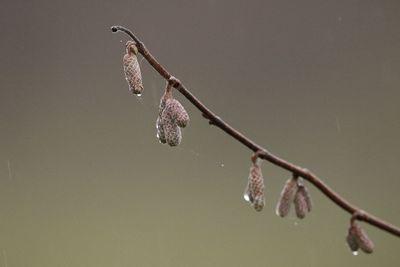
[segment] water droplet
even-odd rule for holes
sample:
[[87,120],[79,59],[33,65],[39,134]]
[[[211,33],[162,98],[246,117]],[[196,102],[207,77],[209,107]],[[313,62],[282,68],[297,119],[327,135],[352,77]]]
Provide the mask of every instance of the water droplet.
[[352,251],[352,255],[356,256],[360,253],[358,251]]
[[245,201],[249,202],[250,200],[250,198],[248,194],[244,194],[243,196],[245,200]]
[[137,97],[141,97],[142,94],[138,93],[140,94],[137,94]]

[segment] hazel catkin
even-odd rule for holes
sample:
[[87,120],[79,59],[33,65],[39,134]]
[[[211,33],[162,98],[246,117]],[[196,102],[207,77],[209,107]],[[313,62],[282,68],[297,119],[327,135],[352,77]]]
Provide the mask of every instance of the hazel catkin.
[[288,179],[284,186],[280,195],[280,198],[277,205],[276,210],[276,214],[281,217],[286,217],[289,213],[292,202],[294,201],[295,195],[298,189],[297,180],[297,178],[293,177],[289,179]]
[[261,211],[263,208],[265,203],[264,192],[264,180],[262,174],[261,168],[259,164],[253,163],[250,169],[248,180],[248,182],[244,193],[244,197],[246,201],[250,202],[255,209],[257,211]]
[[178,125],[174,122],[173,117],[169,109],[168,110],[168,105],[167,103],[166,107],[162,113],[161,118],[162,125],[165,136],[166,143],[171,146],[176,146],[180,144],[182,139],[182,136],[181,131]]
[[173,98],[170,84],[167,85],[165,92],[160,101],[159,110],[159,114],[156,122],[157,134],[158,139],[162,143],[166,143],[171,146],[176,146],[180,144],[182,139],[182,132],[180,127],[184,127],[188,124],[189,120],[189,115],[179,101]]
[[[352,236],[354,240],[360,249],[364,252],[369,254],[373,252],[374,248],[374,244],[370,238],[368,237],[366,233],[360,225],[355,221],[354,220],[351,224],[349,231],[348,236]],[[349,247],[354,251],[352,247],[350,245],[348,240]]]
[[123,58],[123,65],[125,77],[129,87],[129,89],[132,93],[137,95],[141,95],[143,91],[143,86],[141,72],[138,60],[137,59],[138,50],[134,41],[128,41],[126,44],[126,53]]
[[310,195],[306,187],[302,184],[298,184],[298,188],[296,194],[295,193],[294,203],[295,207],[296,215],[299,219],[303,219],[306,215],[307,213],[311,211],[312,207],[312,204]]

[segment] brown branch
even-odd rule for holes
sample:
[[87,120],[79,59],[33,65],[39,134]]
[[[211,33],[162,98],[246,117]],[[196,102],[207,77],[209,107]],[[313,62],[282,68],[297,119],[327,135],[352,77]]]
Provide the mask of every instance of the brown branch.
[[338,194],[313,173],[307,169],[303,168],[276,156],[241,133],[224,121],[209,109],[199,100],[177,79],[170,74],[154,57],[145,46],[130,30],[120,26],[111,26],[112,32],[122,31],[131,37],[137,44],[138,50],[162,77],[171,82],[171,85],[175,88],[191,102],[197,109],[201,111],[204,118],[208,120],[210,124],[218,127],[223,131],[256,153],[258,157],[263,159],[290,172],[295,176],[302,177],[310,182],[337,205],[352,215],[354,215],[353,218],[367,223],[394,235],[400,237],[400,228],[385,221],[357,207]]

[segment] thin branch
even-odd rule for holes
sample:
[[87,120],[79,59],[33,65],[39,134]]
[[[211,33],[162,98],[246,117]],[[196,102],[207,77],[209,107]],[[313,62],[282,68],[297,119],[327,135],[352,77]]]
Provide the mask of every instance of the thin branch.
[[367,223],[394,235],[400,237],[400,228],[385,221],[365,211],[354,205],[338,194],[313,173],[307,169],[300,167],[273,154],[244,135],[217,116],[199,100],[177,79],[170,74],[153,56],[141,41],[127,28],[120,26],[111,26],[112,32],[122,31],[131,37],[136,43],[139,51],[160,75],[166,80],[171,81],[172,86],[188,99],[197,109],[201,111],[204,118],[208,120],[211,125],[214,125],[247,147],[258,155],[258,157],[263,159],[290,172],[295,176],[302,177],[310,182],[337,205],[352,215],[355,214],[353,218]]

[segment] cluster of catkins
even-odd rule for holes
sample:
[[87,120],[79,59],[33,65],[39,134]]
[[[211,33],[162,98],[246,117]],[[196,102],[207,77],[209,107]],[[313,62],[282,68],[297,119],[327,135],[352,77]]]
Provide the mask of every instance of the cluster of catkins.
[[284,186],[279,199],[276,209],[276,214],[281,217],[286,217],[290,210],[291,204],[294,203],[296,215],[299,219],[303,219],[306,215],[306,214],[310,212],[312,208],[312,203],[310,195],[307,189],[304,184],[303,179],[293,175],[293,177],[287,180]]
[[368,254],[373,252],[374,248],[374,243],[369,238],[366,233],[356,221],[354,217],[351,220],[346,239],[346,241],[350,249],[355,255],[357,254],[359,249]]
[[172,85],[168,82],[166,87],[165,92],[160,101],[159,110],[159,114],[156,122],[157,136],[160,142],[164,144],[166,143],[171,146],[176,146],[180,144],[182,139],[182,134],[180,128],[185,128],[189,121],[189,115],[179,101],[173,98],[172,93]]
[[[306,187],[302,178],[295,174],[285,183],[276,207],[276,214],[281,217],[286,217],[289,213],[292,203],[294,204],[296,216],[300,219],[304,219],[307,213],[311,212],[313,206],[310,194]],[[252,164],[250,168],[247,185],[244,194],[244,199],[252,205],[256,211],[261,211],[263,208],[265,203],[264,190],[264,181],[261,169],[261,162],[256,153],[252,158]],[[354,254],[358,253],[359,248],[366,253],[372,253],[374,248],[374,243],[370,240],[365,232],[358,223],[352,218],[350,227],[347,235],[346,240],[351,250]]]
[[[182,139],[182,133],[180,128],[186,127],[189,121],[189,115],[179,101],[173,98],[172,93],[172,88],[171,83],[176,82],[172,76],[165,89],[165,92],[160,101],[159,110],[159,114],[156,123],[157,137],[162,144],[168,143],[171,146],[176,146],[180,144]],[[132,93],[140,96],[144,90],[140,67],[137,59],[138,49],[134,41],[127,41],[126,46],[126,53],[123,58],[123,65],[125,77],[129,87],[129,89]]]
[[[179,101],[173,98],[171,83],[175,80],[171,78],[160,101],[158,117],[156,123],[157,137],[161,143],[176,146],[180,144],[182,139],[182,133],[180,128],[185,127],[189,121],[189,115]],[[276,210],[277,215],[281,217],[286,217],[289,213],[292,203],[294,204],[296,216],[302,220],[312,209],[312,203],[311,198],[302,178],[294,174],[293,177],[287,180],[280,195]],[[261,160],[256,153],[252,158],[252,164],[250,168],[247,185],[244,194],[244,199],[250,203],[256,211],[261,211],[265,205],[264,188],[264,180],[261,169]],[[123,64],[125,77],[129,86],[129,90],[134,94],[141,95],[143,91],[142,77],[139,64],[137,59],[138,49],[134,41],[128,41],[126,44],[126,53],[123,58]],[[352,252],[356,254],[360,249],[366,253],[372,253],[374,248],[374,243],[370,240],[365,232],[357,222],[353,215],[346,239],[346,241]]]
[[[312,203],[310,195],[302,180],[296,176],[292,176],[286,183],[282,191],[276,210],[277,215],[284,217],[288,215],[292,202],[294,204],[297,217],[301,219],[305,217],[312,209]],[[261,211],[263,208],[265,203],[264,190],[264,181],[261,169],[261,161],[256,155],[252,157],[252,164],[250,168],[247,185],[244,194],[244,199],[250,203],[254,207],[256,211]]]

